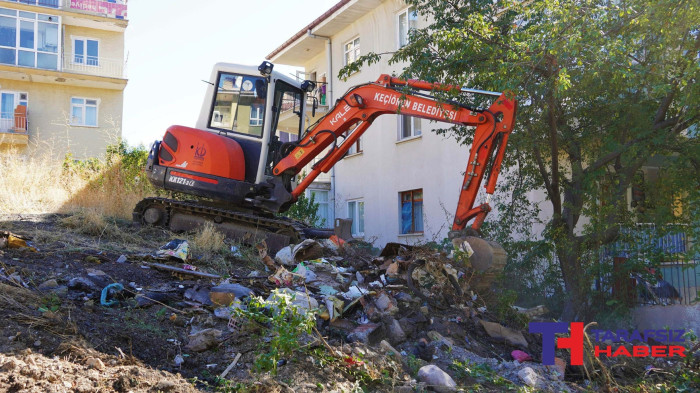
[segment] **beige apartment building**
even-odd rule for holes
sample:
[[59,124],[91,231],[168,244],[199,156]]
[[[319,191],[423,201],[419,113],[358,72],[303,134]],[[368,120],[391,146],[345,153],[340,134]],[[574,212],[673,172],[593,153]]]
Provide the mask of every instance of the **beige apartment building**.
[[[353,218],[353,235],[378,244],[389,242],[416,243],[443,239],[450,228],[469,152],[469,146],[460,145],[455,139],[435,134],[432,130],[449,125],[398,115],[386,115],[378,118],[344,159],[335,166],[324,189],[319,186],[313,191],[320,200],[326,200],[330,218]],[[327,104],[335,102],[352,86],[376,80],[380,74],[400,73],[401,65],[390,65],[385,61],[364,67],[344,81],[336,78],[340,69],[360,56],[372,52],[378,53],[393,52],[407,43],[409,29],[425,26],[426,22],[401,0],[342,0],[266,56],[272,62],[302,67],[308,79],[327,82],[317,93],[322,110],[328,110]]]
[[11,151],[26,155],[50,155],[60,160],[69,152],[76,160],[103,156],[108,145],[116,142],[121,136],[121,123],[123,107],[123,91],[127,84],[124,48],[124,33],[127,26],[127,5],[125,0],[0,0],[0,151]]

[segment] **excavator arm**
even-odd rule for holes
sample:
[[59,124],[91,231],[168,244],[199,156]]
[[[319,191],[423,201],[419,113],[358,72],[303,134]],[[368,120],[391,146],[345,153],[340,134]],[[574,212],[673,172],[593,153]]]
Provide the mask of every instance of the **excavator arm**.
[[[311,160],[320,155],[330,146],[328,153],[312,167],[312,171],[292,190],[289,198],[280,200],[280,211],[296,200],[321,172],[327,173],[339,161],[370,126],[375,119],[384,114],[400,114],[420,118],[476,127],[468,162],[452,227],[452,231],[462,231],[473,218],[472,229],[479,230],[486,216],[491,209],[488,202],[495,189],[508,138],[513,129],[518,101],[507,97],[503,94],[450,86],[415,80],[401,80],[388,75],[381,75],[376,82],[353,87],[341,98],[329,112],[307,131],[302,139],[284,149],[287,154],[274,165],[273,174],[277,179],[295,177]],[[471,108],[454,103],[441,103],[428,93],[437,90],[449,91],[455,89],[470,93],[498,96],[488,109]],[[475,207],[476,198],[485,175],[486,202]]]

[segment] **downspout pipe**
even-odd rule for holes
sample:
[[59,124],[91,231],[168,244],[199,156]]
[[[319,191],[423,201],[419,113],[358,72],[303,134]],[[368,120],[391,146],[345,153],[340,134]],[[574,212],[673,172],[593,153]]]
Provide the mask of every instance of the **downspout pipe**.
[[326,95],[327,93],[327,101],[330,108],[330,103],[332,102],[333,92],[333,81],[332,58],[332,51],[331,53],[332,46],[332,42],[331,37],[317,35],[312,33],[310,28],[307,32],[307,35],[312,38],[319,39],[326,39],[326,56],[328,73]]
[[[333,102],[333,83],[334,77],[332,65],[332,42],[331,37],[317,35],[313,34],[311,29],[308,29],[307,34],[310,38],[321,39],[326,39],[326,52],[327,70],[326,102],[330,108]],[[335,167],[331,167],[331,194],[329,202],[329,207],[332,213],[332,222],[326,224],[334,226],[336,214],[335,210]]]

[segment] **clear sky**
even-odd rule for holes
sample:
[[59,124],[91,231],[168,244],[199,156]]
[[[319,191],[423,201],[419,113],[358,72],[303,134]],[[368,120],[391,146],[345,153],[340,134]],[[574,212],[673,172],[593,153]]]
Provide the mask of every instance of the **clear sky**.
[[214,63],[223,62],[257,65],[272,51],[335,4],[339,0],[254,0],[250,1],[232,0],[133,0],[128,3],[129,24],[126,31],[127,75],[129,80],[124,95],[123,138],[131,145],[144,144],[147,148],[155,140],[161,140],[168,126],[176,124],[194,126],[201,107],[206,85],[202,80],[208,80]]

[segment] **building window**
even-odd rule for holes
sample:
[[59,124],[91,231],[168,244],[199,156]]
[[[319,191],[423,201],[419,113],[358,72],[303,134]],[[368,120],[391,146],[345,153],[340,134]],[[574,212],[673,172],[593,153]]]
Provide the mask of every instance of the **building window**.
[[71,98],[71,125],[78,126],[97,126],[98,106],[98,99],[75,98]]
[[278,131],[278,137],[280,142],[283,143],[294,142],[298,140],[298,135],[293,133],[290,133],[282,131]]
[[422,189],[417,189],[400,193],[400,204],[401,234],[423,233],[423,194]]
[[407,44],[408,44],[409,36],[409,31],[415,29],[417,26],[418,15],[414,7],[409,7],[398,15],[398,25],[399,45],[399,49]]
[[409,116],[403,115],[399,115],[399,135],[398,139],[401,140],[414,137],[421,135],[421,119],[416,117]]
[[253,126],[261,126],[263,122],[263,117],[264,109],[262,105],[252,105],[251,108],[250,125]]
[[[347,155],[352,155],[357,154],[362,152],[362,139],[360,136],[352,145],[349,149],[347,153]],[[349,130],[344,133],[344,135],[346,138],[350,136],[354,130]]]
[[[44,7],[59,8],[59,0],[20,0],[21,3],[25,3],[26,4],[42,6]],[[17,1],[15,0],[10,0],[13,1]]]
[[329,191],[325,190],[309,190],[309,197],[313,197],[314,201],[318,206],[317,215],[319,219],[315,224],[316,225],[322,227],[328,228],[331,224],[329,205]]
[[99,43],[97,40],[82,38],[73,38],[73,64],[84,64],[90,66],[99,66]]
[[344,46],[344,66],[352,63],[358,59],[360,55],[360,38],[358,37],[348,42]]
[[348,218],[352,220],[352,227],[351,232],[353,236],[359,237],[364,235],[364,201],[360,200],[355,200],[347,202],[348,210]]
[[55,16],[0,8],[0,63],[28,67],[55,70],[59,68],[59,37],[58,33],[59,17]]

